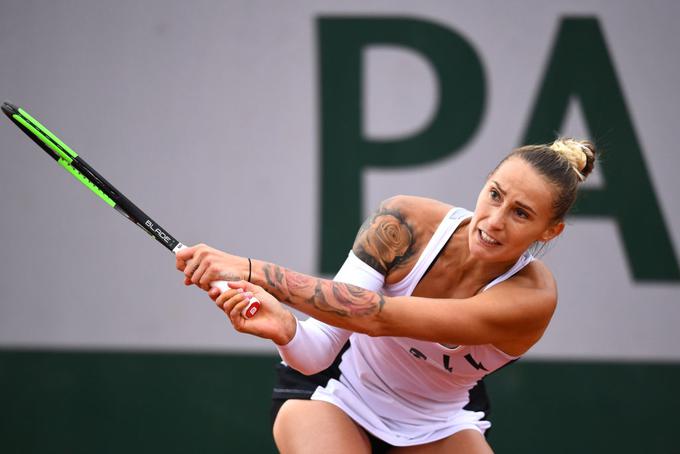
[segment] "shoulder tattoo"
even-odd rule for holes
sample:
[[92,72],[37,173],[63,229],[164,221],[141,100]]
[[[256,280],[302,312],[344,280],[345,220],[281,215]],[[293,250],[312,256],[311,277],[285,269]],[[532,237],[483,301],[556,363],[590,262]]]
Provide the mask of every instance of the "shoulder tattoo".
[[401,265],[414,255],[414,249],[415,240],[412,227],[408,224],[399,210],[381,207],[378,211],[368,218],[361,227],[357,235],[353,248],[354,254],[370,266],[382,274],[386,274],[392,269]]

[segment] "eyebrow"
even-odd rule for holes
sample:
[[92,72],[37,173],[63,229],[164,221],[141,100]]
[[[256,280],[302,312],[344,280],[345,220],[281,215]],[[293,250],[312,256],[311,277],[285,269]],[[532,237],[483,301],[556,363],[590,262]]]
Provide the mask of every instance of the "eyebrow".
[[[516,205],[517,205],[525,209],[535,215],[536,215],[536,213],[531,207],[524,203],[519,201],[515,201]],[[506,191],[502,189],[501,185],[496,181],[495,180],[491,180],[502,194],[505,196],[506,195]]]

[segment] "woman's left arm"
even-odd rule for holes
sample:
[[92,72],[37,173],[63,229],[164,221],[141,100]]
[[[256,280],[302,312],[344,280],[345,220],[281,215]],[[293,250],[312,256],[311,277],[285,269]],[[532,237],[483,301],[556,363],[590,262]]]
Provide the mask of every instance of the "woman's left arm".
[[439,299],[408,296],[389,297],[350,285],[304,275],[274,264],[258,262],[254,281],[269,291],[281,301],[326,323],[373,336],[398,336],[436,342],[466,345],[495,344],[524,339],[539,338],[547,326],[556,306],[556,288],[553,278],[545,266],[538,262],[534,262],[512,278],[499,284],[484,292],[469,298],[457,299]]
[[[381,312],[379,334],[384,326],[391,336],[400,336],[451,344],[470,345],[490,344],[497,345],[523,345],[527,348],[538,340],[546,329],[555,309],[557,300],[556,289],[552,276],[544,276],[544,285],[537,286],[533,274],[543,271],[534,269],[523,275],[517,275],[484,292],[469,298],[459,299],[441,299],[395,297],[389,300]],[[544,265],[532,264],[535,269]]]
[[[471,345],[491,343],[495,344],[515,340],[539,338],[550,320],[556,304],[556,287],[551,274],[542,263],[535,261],[511,278],[478,295],[463,299],[437,299],[414,297],[389,297],[351,285],[310,276],[270,263],[253,259],[250,271],[247,259],[230,255],[200,245],[195,251],[190,250],[183,255],[178,254],[178,268],[186,272],[188,285],[193,282],[204,288],[213,280],[228,278],[246,280],[249,272],[251,282],[260,286],[280,301],[327,324],[373,336],[399,336],[444,343]],[[197,253],[196,273],[192,271],[193,252]],[[230,270],[227,277],[224,270]]]

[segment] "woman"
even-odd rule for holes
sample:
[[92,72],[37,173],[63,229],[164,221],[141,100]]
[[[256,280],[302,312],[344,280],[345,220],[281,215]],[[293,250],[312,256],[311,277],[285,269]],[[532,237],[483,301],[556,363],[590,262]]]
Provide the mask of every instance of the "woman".
[[[479,453],[492,452],[483,435],[490,425],[476,406],[474,388],[481,378],[518,358],[540,339],[551,318],[557,302],[556,286],[548,268],[528,252],[532,246],[550,241],[563,231],[565,216],[575,199],[578,185],[593,170],[595,150],[591,143],[562,138],[549,145],[525,146],[512,151],[489,176],[479,196],[474,213],[433,200],[402,196],[387,200],[361,227],[350,255],[333,282],[306,276],[273,264],[236,257],[200,245],[178,253],[177,267],[185,273],[185,283],[201,285],[238,330],[274,340],[285,363],[305,374],[314,374],[330,366],[349,338],[351,346],[341,355],[338,377],[309,380],[316,388],[308,401],[287,386],[294,399],[283,402],[274,425],[274,438],[281,452],[446,452]],[[239,314],[253,293],[265,303],[256,317],[247,320]],[[208,288],[209,282],[218,279],[250,281],[231,284],[233,289],[221,294]],[[278,300],[314,317],[300,323]]]

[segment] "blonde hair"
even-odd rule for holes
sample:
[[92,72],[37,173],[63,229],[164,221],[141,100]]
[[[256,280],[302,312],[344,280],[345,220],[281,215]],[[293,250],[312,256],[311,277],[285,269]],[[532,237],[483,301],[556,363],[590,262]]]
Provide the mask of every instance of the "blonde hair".
[[590,141],[581,141],[570,138],[558,138],[548,147],[568,161],[575,172],[580,181],[584,181],[593,169],[594,160],[595,156],[594,147]]

